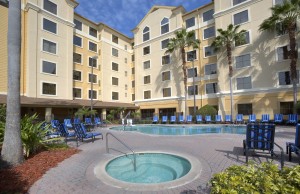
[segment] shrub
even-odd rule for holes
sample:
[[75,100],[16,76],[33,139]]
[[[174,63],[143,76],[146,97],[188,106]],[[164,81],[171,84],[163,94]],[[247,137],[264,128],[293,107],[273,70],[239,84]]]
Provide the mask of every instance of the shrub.
[[0,105],[0,147],[3,143],[4,135],[5,128],[6,118],[6,106],[4,105]]
[[247,166],[239,166],[235,165],[230,167],[223,172],[214,175],[210,181],[212,194],[227,193],[266,193],[287,193],[285,194],[300,193],[300,166],[289,168],[285,167],[282,172],[279,170],[277,165],[270,163],[262,163],[261,165],[257,165],[252,163]]
[[213,107],[209,105],[206,105],[200,108],[200,109],[196,111],[196,115],[202,115],[204,117],[207,115],[211,115],[212,118],[214,118],[217,113],[217,110]]

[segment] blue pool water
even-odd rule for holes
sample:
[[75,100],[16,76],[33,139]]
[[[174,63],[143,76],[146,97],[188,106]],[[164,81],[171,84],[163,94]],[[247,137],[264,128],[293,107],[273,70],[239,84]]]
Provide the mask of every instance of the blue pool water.
[[106,168],[106,172],[112,177],[119,180],[132,183],[147,183],[145,184],[160,183],[175,180],[185,175],[189,172],[191,168],[191,164],[187,159],[177,156],[169,154],[159,153],[141,153],[136,155],[136,171],[134,171],[133,162],[133,155],[122,156],[112,160],[107,164]]
[[[125,131],[135,131],[147,134],[162,135],[192,135],[199,134],[218,133],[224,133],[241,134],[245,134],[246,132],[246,126],[237,126],[215,125],[193,126],[175,126],[155,125],[137,125],[133,126],[127,126],[125,127]],[[113,127],[109,129],[122,131],[124,130],[123,126],[119,126],[117,127]]]

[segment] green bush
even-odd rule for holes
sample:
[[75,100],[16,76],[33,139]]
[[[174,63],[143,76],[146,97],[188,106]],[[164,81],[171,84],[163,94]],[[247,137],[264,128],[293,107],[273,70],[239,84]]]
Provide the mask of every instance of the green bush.
[[204,117],[207,115],[211,115],[212,119],[214,118],[217,113],[217,111],[214,107],[209,105],[206,105],[202,107],[196,111],[196,115],[202,115]]
[[6,106],[4,105],[0,105],[0,145],[4,144],[3,143],[4,135],[5,128],[6,118]]
[[252,164],[240,166],[235,165],[230,167],[223,172],[214,175],[210,181],[212,194],[228,194],[234,193],[238,194],[247,193],[266,193],[291,194],[300,192],[300,167],[299,165],[292,168],[285,167],[282,172],[279,170],[277,165],[270,163],[263,163],[260,165]]

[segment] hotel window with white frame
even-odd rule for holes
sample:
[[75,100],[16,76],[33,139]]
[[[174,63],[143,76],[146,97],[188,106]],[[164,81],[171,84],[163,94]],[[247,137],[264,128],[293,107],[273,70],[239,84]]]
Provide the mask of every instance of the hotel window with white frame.
[[151,91],[149,89],[148,91],[144,91],[144,99],[150,99],[151,97]]
[[208,64],[206,65],[205,66],[205,75],[212,75],[217,74],[217,65],[215,64]]
[[125,77],[127,77],[128,73],[129,72],[125,71]]
[[47,95],[56,95],[56,84],[43,82],[42,85],[42,94]]
[[92,82],[93,83],[97,83],[97,76],[98,75],[89,73],[88,76],[88,82],[91,83]]
[[91,27],[89,27],[89,35],[93,36],[93,37],[97,38],[97,30]]
[[118,57],[119,55],[118,54],[118,50],[114,48],[112,48],[112,56]]
[[274,0],[275,5],[283,4],[284,0]]
[[44,0],[44,5],[43,6],[44,10],[48,10],[47,11],[52,13],[53,14],[57,15],[57,5],[54,3],[48,0]]
[[162,72],[162,81],[167,81],[171,79],[171,75],[170,71],[165,71],[167,72]]
[[127,65],[128,60],[127,62],[127,57],[126,59],[125,57],[124,61]]
[[82,31],[82,22],[78,20],[74,19],[75,29]]
[[197,68],[196,67],[194,68],[188,68],[187,71],[187,77],[190,78],[197,77]]
[[91,95],[93,98],[93,99],[97,99],[97,91],[95,90],[92,91],[92,95],[91,94],[91,90],[88,90],[88,98],[91,99]]
[[124,50],[128,51],[127,50],[127,45],[124,45]]
[[246,22],[249,20],[248,14],[248,10],[245,10],[236,14],[235,13],[233,17],[234,21],[234,25],[238,25]]
[[112,77],[112,85],[118,86],[118,83],[119,79],[115,77]]
[[119,93],[117,92],[112,92],[112,100],[119,100]]
[[165,65],[170,64],[171,61],[170,56],[171,55],[164,55],[166,56],[162,56],[162,65]]
[[243,2],[248,1],[246,0],[233,0],[233,6],[234,6]]
[[82,90],[79,88],[73,88],[73,98],[83,98],[81,97],[82,95]]
[[56,23],[45,18],[43,18],[43,29],[52,33],[57,34],[57,25]]
[[197,60],[197,54],[196,50],[194,50],[192,51],[186,52],[186,60],[189,61]]
[[164,39],[166,40],[161,41],[161,49],[164,49],[168,47],[169,39]]
[[118,44],[118,37],[117,36],[112,34],[112,42]]
[[237,90],[246,89],[251,89],[252,87],[251,76],[246,77],[236,78],[237,86]]
[[117,71],[118,71],[118,66],[120,65],[116,64],[118,63],[112,62],[112,70]]
[[135,101],[135,94],[132,94],[132,101]]
[[82,75],[81,71],[73,70],[73,80],[80,81],[82,80]]
[[150,60],[146,61],[144,61],[143,64],[144,69],[150,69]]
[[215,51],[213,47],[211,46],[206,46],[208,47],[204,47],[204,51],[206,51],[204,53],[205,57],[209,57],[215,55]]
[[73,61],[74,63],[78,63],[81,64],[82,62],[82,55],[77,53],[73,53]]
[[186,25],[186,29],[191,27],[195,26],[195,17],[191,17],[193,18],[190,18],[186,20],[185,21]]
[[247,67],[251,66],[251,56],[250,54],[246,54],[244,55],[236,56],[235,58],[236,68],[240,68]]
[[148,41],[150,38],[150,31],[149,27],[146,26],[143,30],[143,42]]
[[55,75],[56,73],[56,63],[54,63],[46,61],[42,61],[42,72],[44,73],[51,74]]
[[[290,71],[286,71],[282,72],[278,72],[279,85],[292,85],[292,81]],[[299,72],[297,69],[297,83],[299,83]]]
[[97,44],[94,43],[89,41],[89,50],[95,52],[97,52]]
[[125,90],[128,90],[128,86],[129,85],[125,84]]
[[245,45],[250,43],[250,35],[249,31],[245,32],[244,35],[243,39],[239,40],[241,41],[235,41],[235,45],[236,47],[239,46]]
[[205,22],[213,19],[214,9],[210,9],[212,10],[209,10],[203,13],[203,22]]
[[56,54],[57,44],[53,42],[43,39],[43,51],[51,53]]
[[97,66],[97,59],[90,57],[89,58],[89,67],[93,66],[95,69]]
[[74,35],[73,38],[73,44],[77,46],[82,47],[82,38]]
[[132,88],[136,87],[135,86],[135,81],[133,79],[132,84]]
[[143,48],[143,55],[151,54],[150,53],[150,46],[147,46]]
[[134,75],[135,73],[135,68],[133,67],[132,66],[131,73],[132,74]]
[[287,46],[281,46],[283,47],[279,47],[276,49],[277,55],[277,61],[281,61],[286,60],[289,58],[289,47]]
[[205,39],[207,39],[215,36],[215,26],[211,26],[211,27],[204,29],[203,34],[204,34],[203,37]]
[[217,92],[217,83],[207,83],[206,86],[206,94],[218,93]]
[[[194,95],[194,90],[193,86],[188,86],[188,95]],[[198,95],[198,85],[195,85],[195,95]]]
[[168,18],[164,18],[161,22],[161,34],[165,34],[165,33],[169,32],[169,19]]
[[144,76],[144,84],[150,84],[151,80],[151,79],[150,75],[146,75],[148,76]]
[[171,88],[163,88],[162,93],[163,91],[163,97],[171,97]]

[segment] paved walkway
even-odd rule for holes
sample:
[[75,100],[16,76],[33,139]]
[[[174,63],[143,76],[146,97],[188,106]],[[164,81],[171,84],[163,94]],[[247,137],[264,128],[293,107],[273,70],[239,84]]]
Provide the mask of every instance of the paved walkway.
[[[105,147],[106,141],[99,139],[94,142],[80,143],[81,152],[65,160],[56,167],[50,170],[38,181],[31,187],[29,193],[34,194],[65,194],[70,193],[75,194],[80,193],[84,194],[88,193],[91,194],[95,193],[108,194],[128,193],[133,194],[140,193],[144,194],[153,193],[159,194],[164,193],[184,194],[193,193],[209,193],[206,185],[214,173],[222,171],[228,167],[235,164],[245,164],[245,156],[243,156],[242,141],[246,135],[228,134],[207,134],[188,136],[160,136],[143,134],[135,132],[114,131],[110,131],[116,136],[126,143],[137,152],[141,151],[157,151],[183,153],[190,155],[198,159],[202,165],[202,170],[197,178],[183,185],[162,190],[150,191],[138,191],[119,188],[106,182],[105,183],[96,178],[94,174],[94,168],[100,162],[109,158],[119,155],[116,151],[107,155]],[[285,149],[285,141],[293,141],[295,132],[295,127],[276,127],[275,141]],[[252,153],[250,159],[257,162],[272,161],[271,156]],[[118,142],[110,138],[108,146],[126,151]],[[287,156],[285,153],[285,166],[292,166],[297,165],[298,160],[294,158],[292,162],[287,161]],[[107,128],[97,128],[96,130],[101,132],[105,135],[110,130]],[[275,157],[274,162],[279,164],[279,160]],[[70,145],[76,145],[71,140]]]

